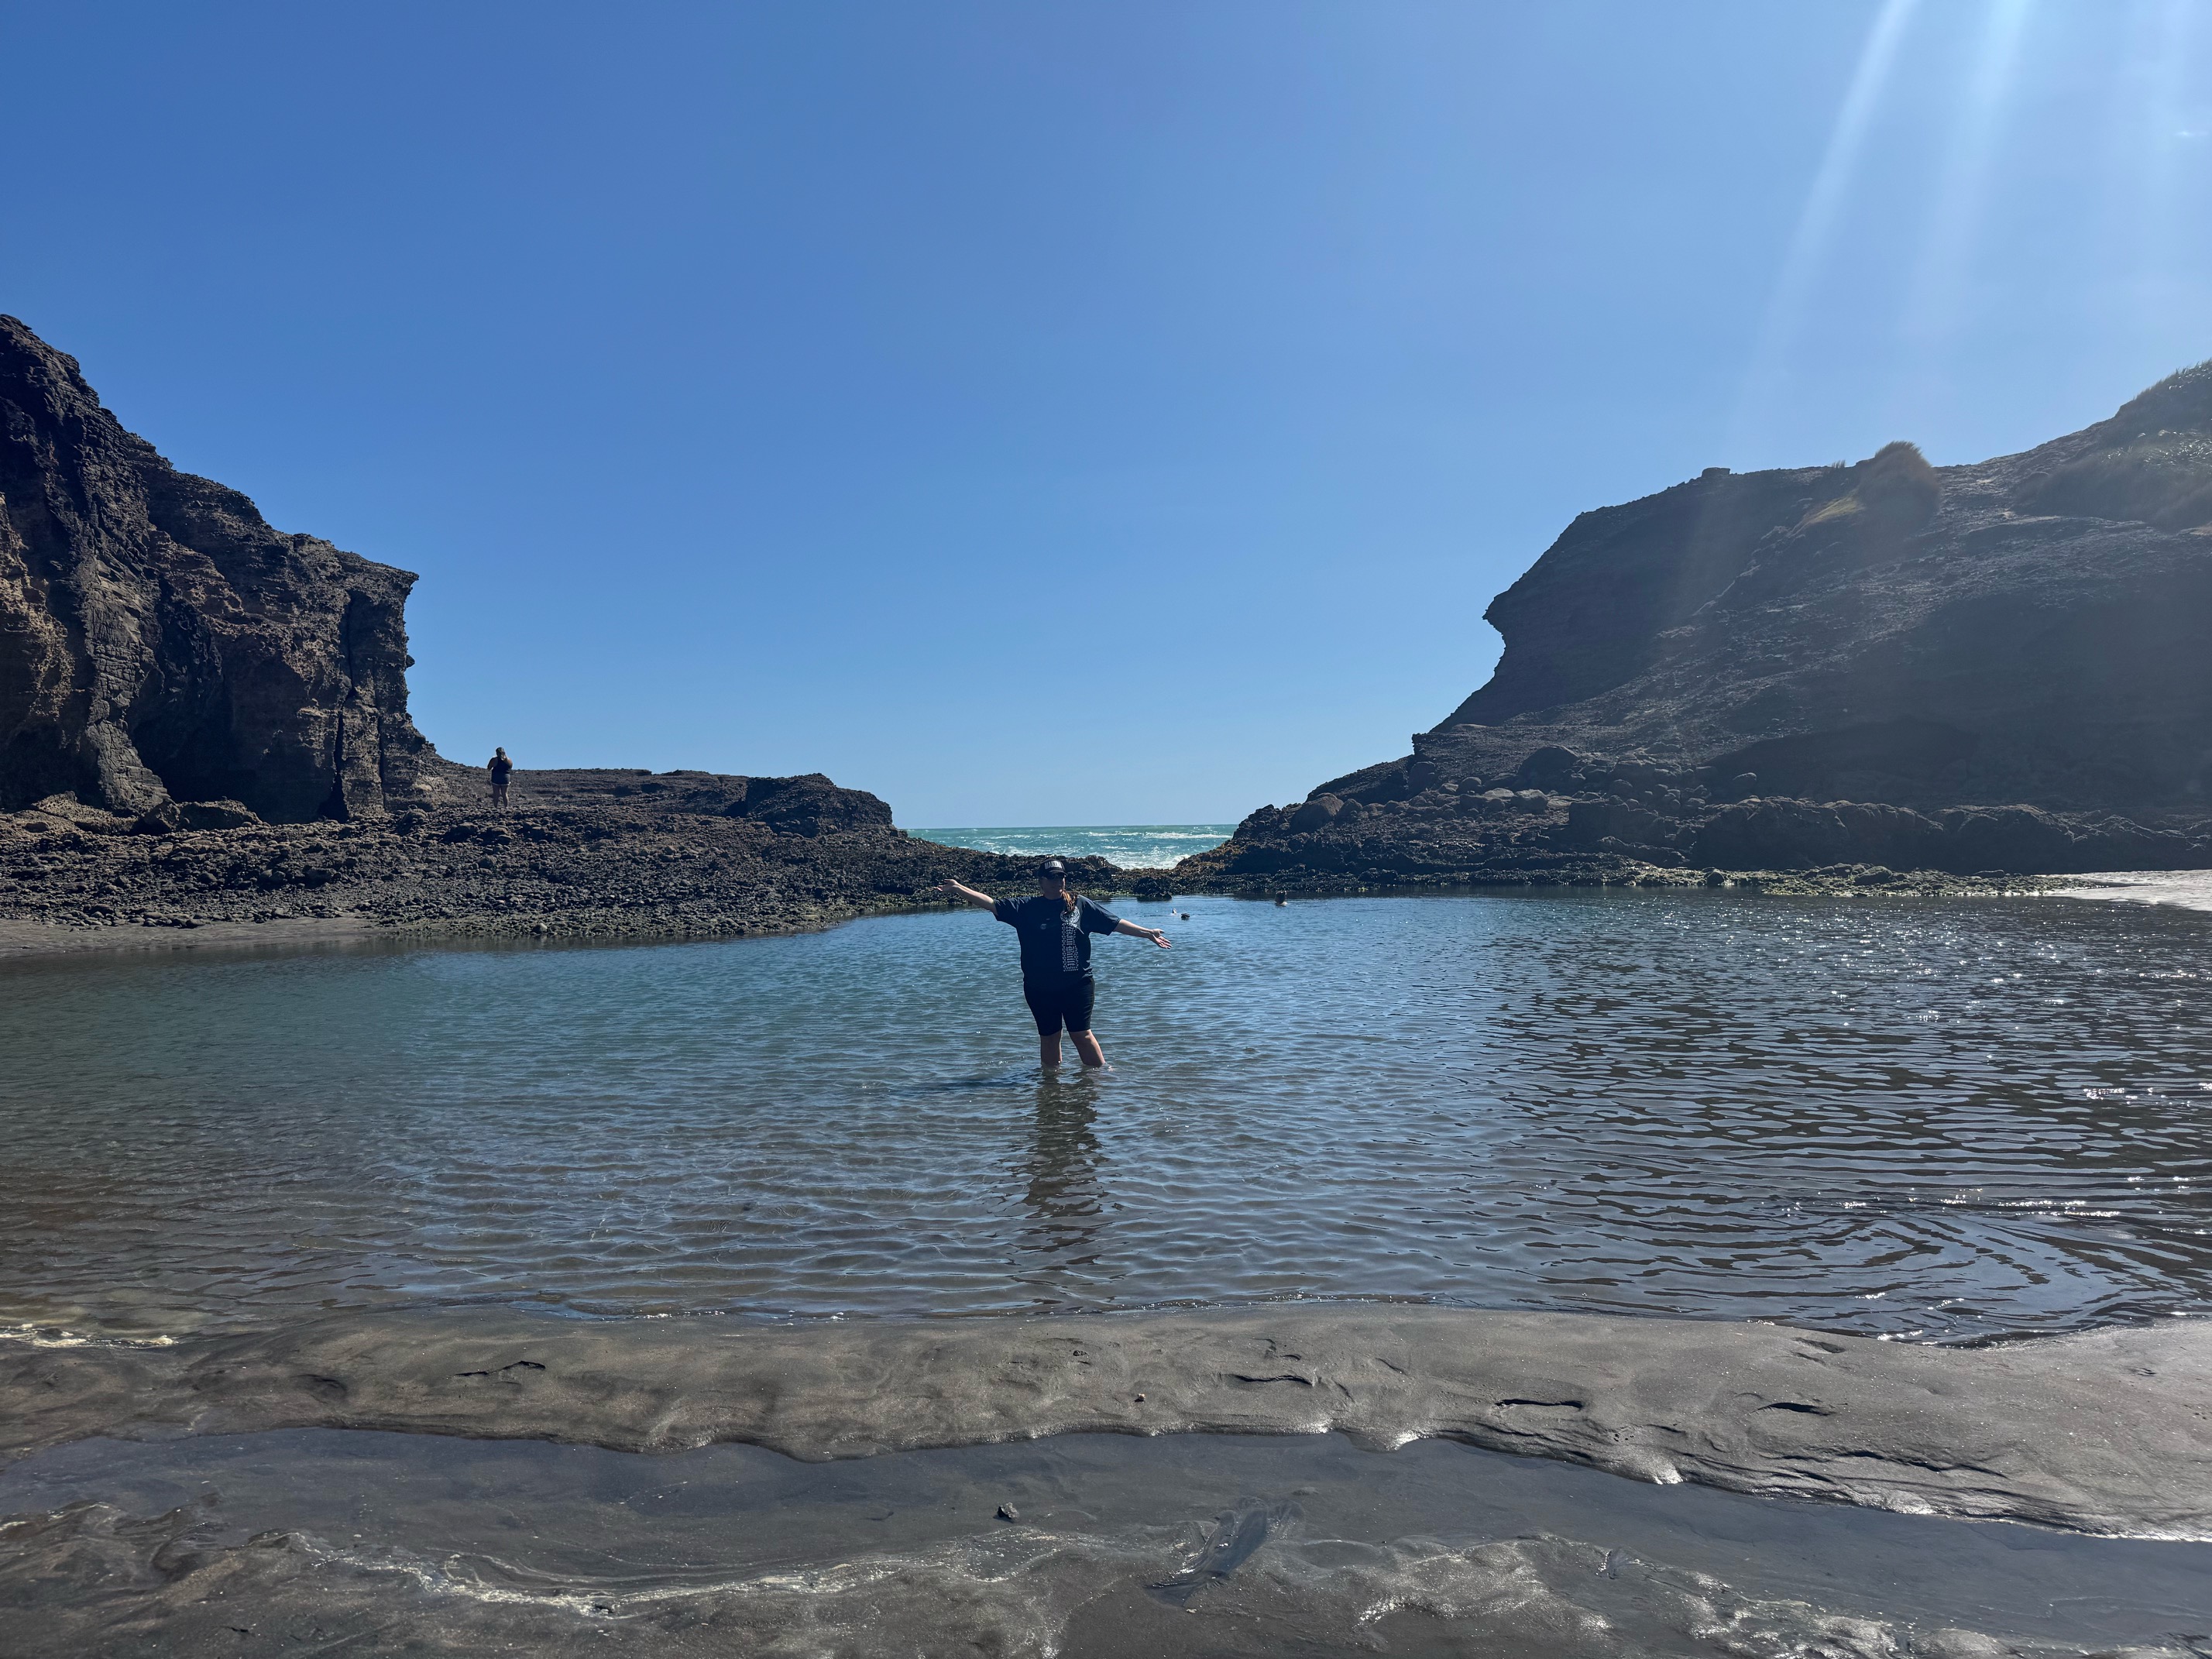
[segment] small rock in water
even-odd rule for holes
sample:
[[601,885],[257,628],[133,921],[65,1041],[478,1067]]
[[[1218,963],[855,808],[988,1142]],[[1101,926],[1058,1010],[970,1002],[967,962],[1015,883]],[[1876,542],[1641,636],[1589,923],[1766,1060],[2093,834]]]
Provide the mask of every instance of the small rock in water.
[[1010,1522],[1018,1521],[1018,1511],[1012,1503],[1002,1503],[996,1511],[998,1518]]

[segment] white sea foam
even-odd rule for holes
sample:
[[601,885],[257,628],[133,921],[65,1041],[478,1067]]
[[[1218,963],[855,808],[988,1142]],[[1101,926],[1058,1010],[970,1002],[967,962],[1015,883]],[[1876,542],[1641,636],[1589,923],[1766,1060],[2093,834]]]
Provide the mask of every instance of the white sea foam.
[[1123,868],[1161,868],[1218,845],[1232,834],[1235,825],[1227,823],[1110,826],[957,827],[914,830],[909,833],[921,839],[1013,856],[1102,857]]
[[86,1334],[59,1327],[29,1324],[0,1325],[0,1341],[13,1341],[36,1347],[66,1348],[100,1346],[126,1348],[161,1348],[173,1346],[176,1339],[167,1334],[129,1338]]
[[2124,902],[2166,905],[2194,910],[2212,911],[2212,870],[2143,872],[2096,872],[2070,878],[2074,884],[2056,890],[2057,896]]

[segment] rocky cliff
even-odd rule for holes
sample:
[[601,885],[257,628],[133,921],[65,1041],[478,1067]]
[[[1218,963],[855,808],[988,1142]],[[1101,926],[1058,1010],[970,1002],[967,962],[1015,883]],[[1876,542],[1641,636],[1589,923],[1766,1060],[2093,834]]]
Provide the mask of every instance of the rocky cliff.
[[484,772],[438,757],[408,718],[404,606],[415,577],[307,536],[275,532],[243,495],[176,470],[103,408],[75,364],[11,317],[0,319],[0,921],[95,927],[311,920],[556,937],[690,936],[784,930],[920,902],[947,875],[1005,883],[1026,874],[1027,862],[908,841],[882,800],[817,774],[781,778],[614,769],[516,771],[512,811],[490,811]]
[[58,793],[134,815],[173,801],[232,799],[276,822],[348,817],[418,799],[428,745],[408,719],[403,607],[415,578],[307,536],[276,532],[243,495],[176,469],[102,407],[72,359],[52,349],[16,319],[0,316],[0,809],[16,809]]
[[1495,675],[1403,757],[1321,786],[1303,805],[1255,812],[1206,868],[1227,876],[1341,879],[1698,865],[1740,869],[1862,865],[1956,872],[2179,867],[2212,863],[2212,364],[2154,386],[2106,421],[2021,454],[1940,469],[1900,442],[1858,464],[1734,475],[1720,468],[1644,500],[1584,514],[1485,614],[1506,641]]

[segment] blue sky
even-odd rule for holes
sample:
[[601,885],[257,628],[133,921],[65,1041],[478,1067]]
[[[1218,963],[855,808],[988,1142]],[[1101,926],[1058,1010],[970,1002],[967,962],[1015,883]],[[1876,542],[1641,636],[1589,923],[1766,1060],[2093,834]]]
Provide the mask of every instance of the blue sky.
[[1700,471],[1855,459],[1903,437],[1945,463],[2021,448],[2088,422],[2212,347],[2212,6],[2199,0],[1701,0],[1701,3],[899,3],[55,6],[0,1],[12,155],[0,236],[0,305],[80,360],[112,409],[180,465],[248,491],[272,520],[422,574],[410,609],[417,723],[454,757],[775,773],[816,769],[885,796],[907,825],[1224,820],[1405,748],[1486,677],[1498,645],[1480,613],[1579,510],[1644,494]]

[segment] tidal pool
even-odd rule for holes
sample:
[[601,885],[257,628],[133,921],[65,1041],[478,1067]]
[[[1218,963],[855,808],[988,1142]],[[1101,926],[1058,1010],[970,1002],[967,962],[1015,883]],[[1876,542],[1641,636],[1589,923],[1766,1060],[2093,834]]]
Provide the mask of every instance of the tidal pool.
[[1210,898],[1120,907],[1175,938],[1170,953],[1125,939],[1101,945],[1099,1018],[1110,1075],[1039,1075],[1007,931],[978,912],[874,920],[803,938],[625,949],[354,950],[189,960],[157,955],[19,963],[0,974],[0,1324],[143,1336],[390,1305],[491,1302],[587,1315],[913,1316],[1369,1297],[1787,1322],[1922,1340],[2057,1331],[2212,1309],[2212,1001],[2204,993],[2212,915],[2061,899],[1791,901],[1744,894],[1570,891],[1256,903]]

